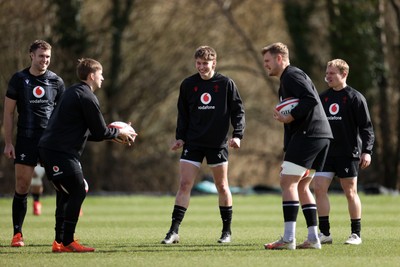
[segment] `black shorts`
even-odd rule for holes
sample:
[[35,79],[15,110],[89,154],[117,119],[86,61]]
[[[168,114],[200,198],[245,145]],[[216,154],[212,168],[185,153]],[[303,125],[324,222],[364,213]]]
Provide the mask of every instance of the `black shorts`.
[[82,174],[82,170],[81,165],[78,159],[72,155],[56,151],[49,150],[47,149],[39,148],[40,158],[41,162],[45,169],[47,176],[49,180],[55,180],[71,176],[78,174]]
[[39,161],[38,143],[39,143],[40,138],[32,138],[17,136],[16,141],[15,149],[15,153],[16,157],[14,161],[14,164],[22,164],[32,166],[36,166]]
[[326,160],[323,170],[323,172],[331,172],[335,173],[335,176],[339,178],[349,178],[356,177],[358,176],[360,159],[358,159],[347,157],[328,157]]
[[228,161],[228,147],[216,148],[198,147],[196,146],[184,145],[182,150],[181,159],[191,161],[203,163],[202,162],[205,157],[208,165],[217,165]]
[[299,165],[308,169],[314,169],[317,171],[321,171],[324,165],[329,148],[330,140],[326,138],[314,138],[306,137],[303,135],[295,135],[289,143],[284,157],[284,161],[292,162],[293,163]]

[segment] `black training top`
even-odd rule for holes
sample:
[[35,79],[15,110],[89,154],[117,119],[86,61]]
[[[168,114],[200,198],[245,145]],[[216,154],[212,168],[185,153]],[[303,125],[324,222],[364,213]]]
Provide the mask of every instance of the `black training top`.
[[305,135],[306,137],[317,138],[333,138],[331,130],[317,91],[313,83],[306,73],[296,67],[288,65],[282,74],[280,78],[279,97],[281,101],[288,98],[299,98],[299,103],[290,113],[295,120],[290,123],[284,125],[285,130],[284,137],[284,151],[286,151],[287,146],[293,135]]
[[232,137],[237,137],[242,139],[245,127],[245,113],[243,104],[237,88],[233,80],[219,73],[215,73],[211,79],[204,81],[198,73],[184,79],[180,87],[180,93],[177,106],[178,108],[178,113],[176,135],[176,139],[181,139],[187,144],[196,146],[216,148],[226,146],[228,137],[229,125],[231,123],[233,130]]
[[349,86],[346,86],[343,90],[336,91],[331,88],[320,94],[321,100],[332,130],[334,138],[331,143],[328,156],[343,156],[358,158],[359,160],[361,153],[372,153],[374,141],[374,132],[366,100],[361,93]]
[[17,132],[17,136],[33,138],[38,138],[47,126],[51,114],[61,95],[63,94],[65,87],[63,80],[53,72],[47,69],[43,75],[37,76],[31,75],[28,68],[14,74],[9,82],[6,94],[7,97],[16,101],[18,115]]
[[119,130],[115,128],[108,128],[101,113],[99,103],[97,98],[86,83],[82,82],[70,87],[66,90],[53,113],[48,125],[41,138],[39,143],[39,147],[57,151],[73,155],[75,158],[81,155],[87,140],[94,141],[101,141],[107,139],[112,139],[119,135]]

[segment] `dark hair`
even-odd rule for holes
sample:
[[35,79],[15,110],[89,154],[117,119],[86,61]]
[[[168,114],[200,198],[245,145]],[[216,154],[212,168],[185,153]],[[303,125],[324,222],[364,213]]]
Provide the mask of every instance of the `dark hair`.
[[77,71],[77,75],[80,80],[85,80],[87,79],[89,74],[94,73],[99,70],[101,70],[103,69],[101,64],[97,61],[93,59],[87,58],[82,58],[78,60]]
[[280,42],[278,42],[269,45],[263,48],[262,49],[261,54],[264,55],[268,52],[272,55],[276,55],[279,54],[283,56],[285,58],[289,58],[289,51],[286,45]]
[[43,40],[35,40],[30,46],[29,50],[30,54],[31,52],[35,52],[37,49],[50,50],[52,49],[51,45],[45,41]]
[[194,56],[196,60],[198,58],[209,61],[218,59],[217,58],[217,54],[215,50],[212,47],[208,46],[201,46],[197,48],[195,53]]

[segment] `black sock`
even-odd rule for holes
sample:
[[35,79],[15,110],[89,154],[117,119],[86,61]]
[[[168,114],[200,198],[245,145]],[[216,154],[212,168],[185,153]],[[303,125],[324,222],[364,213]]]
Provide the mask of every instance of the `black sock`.
[[39,201],[40,197],[40,194],[34,193],[32,193],[33,200],[35,201]]
[[172,214],[172,221],[170,229],[170,233],[172,231],[176,233],[178,233],[179,229],[179,227],[184,217],[185,213],[187,209],[181,206],[175,205]]
[[316,204],[305,204],[307,205],[303,205],[302,208],[303,214],[305,218],[307,226],[307,228],[313,226],[317,226],[317,209]]
[[299,208],[299,201],[283,201],[282,204],[283,206],[284,222],[288,222],[291,221],[296,222]]
[[223,227],[222,232],[229,232],[231,235],[231,225],[233,210],[232,211],[232,206],[228,206],[226,207],[220,206],[219,209],[220,209],[220,213],[223,224]]
[[12,205],[12,217],[13,221],[14,235],[18,233],[22,233],[22,226],[26,215],[27,209],[27,195],[29,194],[22,194],[22,195],[15,192]]
[[324,234],[326,236],[330,236],[330,227],[329,216],[322,216],[320,217],[319,218],[319,228],[320,232]]
[[357,234],[361,239],[361,233],[360,235],[361,229],[361,218],[359,219],[351,219],[351,232]]

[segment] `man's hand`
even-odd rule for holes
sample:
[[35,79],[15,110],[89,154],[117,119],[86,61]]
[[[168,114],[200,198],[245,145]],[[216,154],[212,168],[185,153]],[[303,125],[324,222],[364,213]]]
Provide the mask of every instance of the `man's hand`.
[[172,144],[171,146],[171,150],[175,151],[183,147],[184,143],[184,141],[180,139],[179,140],[175,140]]

